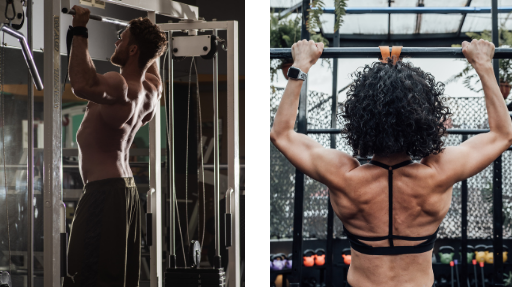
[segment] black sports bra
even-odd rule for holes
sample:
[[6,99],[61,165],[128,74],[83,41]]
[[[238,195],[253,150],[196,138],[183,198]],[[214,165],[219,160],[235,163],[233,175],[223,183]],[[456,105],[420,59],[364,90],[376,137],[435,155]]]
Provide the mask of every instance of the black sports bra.
[[[389,166],[371,159],[370,163],[388,170],[389,200],[389,229],[387,236],[375,237],[366,237],[355,235],[348,231],[344,225],[344,230],[350,242],[353,249],[361,253],[371,255],[389,255],[412,254],[422,253],[433,249],[435,241],[437,237],[438,228],[434,234],[428,236],[418,237],[412,237],[393,235],[392,231],[393,227],[392,204],[393,200],[392,187],[392,180],[393,170],[414,163],[410,160],[408,160],[392,166]],[[394,246],[393,239],[396,239],[410,241],[421,241],[426,240],[426,241],[414,246]],[[364,243],[360,240],[369,241],[380,241],[389,239],[389,247],[374,247]]]

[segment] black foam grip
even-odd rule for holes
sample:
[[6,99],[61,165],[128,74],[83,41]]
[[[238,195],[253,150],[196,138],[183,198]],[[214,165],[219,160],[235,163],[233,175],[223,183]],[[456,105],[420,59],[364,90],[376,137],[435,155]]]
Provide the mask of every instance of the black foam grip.
[[231,247],[232,245],[232,216],[230,213],[226,213],[228,214],[225,214],[225,232],[226,230],[225,239],[226,247]]
[[152,246],[153,242],[152,233],[152,213],[147,213],[146,216],[146,242],[147,246]]
[[60,252],[61,268],[60,273],[61,273],[61,277],[67,277],[68,275],[68,267],[67,252],[68,238],[68,234],[66,233],[61,233],[60,236],[60,241],[61,245]]

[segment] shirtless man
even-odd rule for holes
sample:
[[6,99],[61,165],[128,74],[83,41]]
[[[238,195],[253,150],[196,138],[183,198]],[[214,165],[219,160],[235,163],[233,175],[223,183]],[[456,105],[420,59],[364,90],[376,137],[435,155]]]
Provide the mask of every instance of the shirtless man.
[[[138,193],[132,175],[128,160],[130,147],[137,131],[154,117],[155,109],[159,107],[162,85],[155,60],[165,51],[167,41],[164,33],[147,19],[138,18],[130,21],[130,26],[121,34],[120,39],[115,43],[116,49],[110,60],[113,64],[120,67],[120,73],[110,72],[103,75],[97,73],[88,52],[88,40],[78,32],[74,32],[69,68],[71,86],[76,96],[89,101],[83,121],[77,134],[80,172],[85,185],[83,195],[78,204],[72,225],[68,250],[69,266],[69,277],[65,278],[64,286],[139,286],[140,254],[140,207]],[[83,31],[89,19],[90,10],[75,6],[76,14],[73,19],[73,27],[81,27],[75,31]]]

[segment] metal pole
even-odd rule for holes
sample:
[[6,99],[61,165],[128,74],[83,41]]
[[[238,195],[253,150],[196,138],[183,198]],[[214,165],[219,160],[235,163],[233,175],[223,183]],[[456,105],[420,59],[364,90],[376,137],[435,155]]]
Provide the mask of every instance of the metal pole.
[[[487,133],[491,130],[488,129],[473,129],[475,130],[467,129],[448,129],[446,134],[471,135],[476,134]],[[338,129],[308,129],[307,132],[309,134],[340,134],[342,130]]]
[[[460,280],[463,286],[467,282],[467,270],[468,266],[467,259],[467,247],[468,241],[467,237],[468,215],[467,211],[468,199],[468,188],[467,179],[462,181],[461,186],[461,246],[461,275]],[[468,137],[467,135],[462,135],[462,142],[466,141]]]
[[234,192],[233,196],[229,198],[233,201],[232,224],[232,245],[229,249],[229,265],[227,275],[227,279],[229,287],[238,287],[241,285],[240,244],[240,183],[239,142],[239,70],[238,61],[239,57],[238,46],[238,21],[228,21],[227,38],[228,48],[227,55],[227,107],[228,155],[228,188],[232,188]]
[[44,205],[44,287],[59,287],[61,282],[60,277],[60,233],[62,186],[61,182],[62,174],[62,141],[61,137],[62,127],[60,77],[61,70],[60,65],[60,0],[44,0],[44,73],[46,76],[44,79],[44,116],[45,120],[44,131],[44,193],[43,197]]
[[[292,260],[299,264],[293,264],[292,269],[292,273],[289,279],[290,283],[290,287],[300,287],[302,279],[302,264],[303,242],[303,202],[305,185],[304,184],[304,173],[297,169],[296,168],[295,181],[294,211],[293,230],[293,239],[292,250],[293,256]],[[307,134],[307,79],[303,84],[300,94],[297,131],[300,133]],[[302,0],[302,16],[301,39],[309,39],[310,37],[309,33],[306,28],[306,23],[307,11],[309,8],[309,0]]]
[[[327,226],[327,235],[326,258],[326,287],[333,287],[333,234],[334,214],[330,199],[330,194],[329,194],[327,203],[328,207]],[[331,128],[336,129],[337,127],[337,117],[336,117],[338,106],[337,108],[338,100],[338,84],[337,80],[338,72],[338,59],[333,59],[333,76],[331,104]],[[339,47],[339,29],[334,33],[334,37],[332,45],[334,47]],[[330,138],[330,149],[336,149],[336,135],[331,133]]]
[[[161,128],[160,105],[158,104],[155,109],[154,117],[149,124],[149,147],[150,163],[149,167],[150,179],[150,190],[147,197],[148,207],[147,212],[152,214],[151,230],[152,232],[153,243],[150,247],[150,286],[155,287],[162,286],[162,221],[161,178]],[[156,23],[156,13],[150,11],[148,14],[148,18],[151,22]],[[160,72],[160,59],[156,59],[157,68]]]
[[[214,117],[213,121],[214,125],[214,141],[213,145],[214,167],[214,211],[216,215],[219,214],[219,155],[218,118],[219,120],[218,111],[218,55],[215,55],[213,59],[213,105]],[[215,216],[215,252],[217,269],[221,267],[220,248],[220,244],[219,235],[220,233],[219,220],[218,216]],[[213,29],[213,34],[217,37],[217,29]]]
[[[401,57],[422,58],[465,58],[462,52],[462,48],[442,47],[427,48],[425,47],[403,47],[401,53]],[[324,48],[321,58],[372,58],[376,61],[381,55],[380,49],[377,47],[344,47],[340,48],[332,47]],[[270,59],[283,59],[285,58],[292,59],[291,48],[270,48]],[[495,50],[494,59],[507,59],[512,58],[512,48],[496,48]]]
[[168,77],[168,94],[169,98],[168,105],[168,137],[169,153],[168,157],[169,159],[168,166],[170,187],[169,185],[169,197],[170,201],[169,210],[169,227],[170,229],[169,234],[170,238],[169,255],[169,268],[177,268],[176,261],[175,238],[174,234],[175,232],[175,206],[176,202],[175,185],[174,149],[174,113],[173,106],[174,108],[173,97],[173,71],[172,48],[172,31],[168,31],[168,36]]
[[[460,14],[466,14],[484,13],[486,14],[491,13],[492,7],[377,7],[369,8],[349,7],[345,7],[346,14]],[[512,7],[502,7],[498,9],[498,13],[507,13],[512,12]],[[329,14],[335,14],[335,8],[331,7],[323,8],[324,13]]]
[[[129,25],[129,23],[125,21],[113,18],[90,14],[89,17],[92,20],[101,21],[99,22],[109,23],[117,25],[120,25],[125,27]],[[76,14],[75,10],[72,9],[68,10],[67,8],[63,8],[62,11],[62,13],[71,15],[75,15]],[[150,12],[148,11],[148,13],[152,13]]]
[[[493,276],[495,284],[503,284],[503,261],[502,256],[503,244],[502,235],[503,237],[502,222],[502,157],[501,155],[494,161],[493,184],[493,241],[494,271]],[[499,47],[498,13],[498,0],[492,0],[492,40],[496,47]],[[499,86],[499,61],[495,58],[493,61],[493,67],[497,82]]]
[[[33,182],[34,172],[33,144],[34,146],[33,137],[34,104],[34,91],[32,81],[32,76],[29,70],[27,82],[28,92],[28,122],[27,126],[28,138],[27,147],[28,151],[27,184],[28,198],[27,196],[28,219],[28,225],[27,268],[28,269],[27,276],[27,287],[33,287],[33,227],[34,210],[33,206],[34,192],[34,187]],[[33,41],[32,0],[28,0],[26,12],[27,26],[27,39],[29,48],[33,46]]]

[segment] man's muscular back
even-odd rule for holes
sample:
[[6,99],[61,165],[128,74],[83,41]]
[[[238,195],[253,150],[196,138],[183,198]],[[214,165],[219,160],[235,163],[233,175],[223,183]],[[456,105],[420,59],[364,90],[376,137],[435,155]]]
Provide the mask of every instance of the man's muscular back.
[[138,130],[152,119],[159,105],[160,95],[160,82],[154,75],[146,74],[146,78],[141,82],[133,81],[126,81],[120,74],[115,73],[113,81],[122,80],[126,96],[118,98],[114,103],[104,104],[98,104],[90,101],[88,105],[81,125],[77,134],[77,140],[79,148],[80,162],[80,169],[84,183],[107,178],[126,177],[131,177],[132,173],[128,163],[129,149]]

